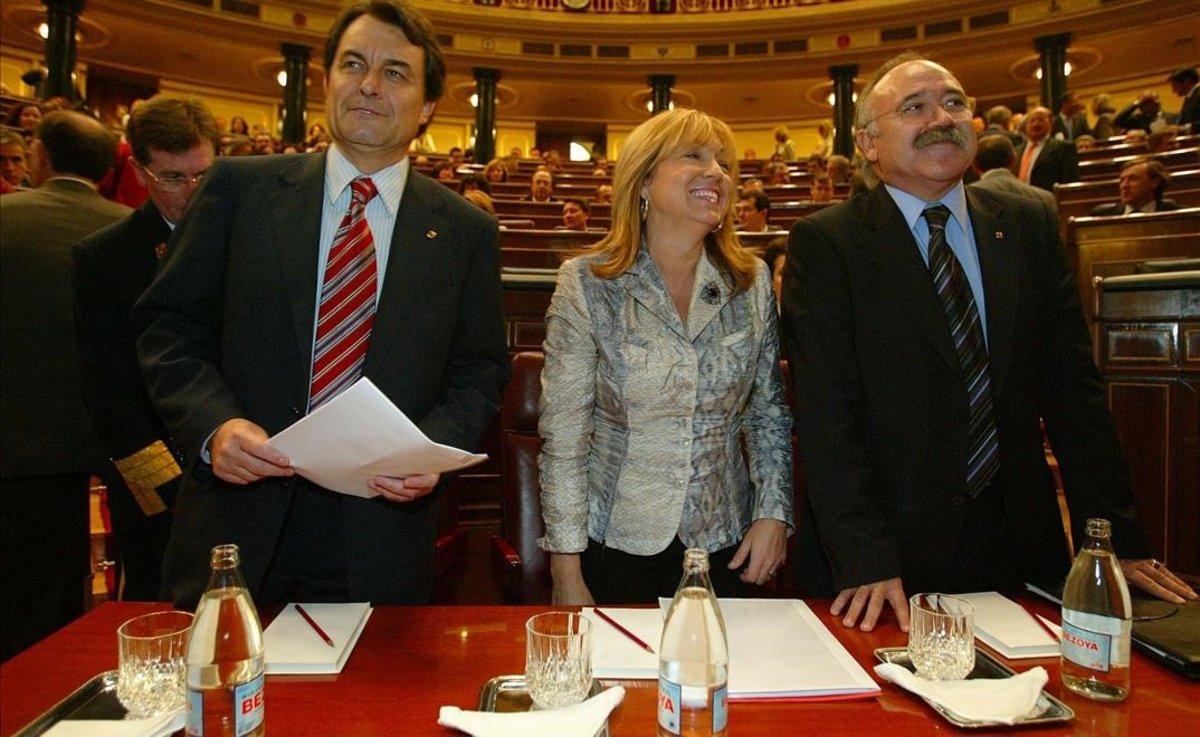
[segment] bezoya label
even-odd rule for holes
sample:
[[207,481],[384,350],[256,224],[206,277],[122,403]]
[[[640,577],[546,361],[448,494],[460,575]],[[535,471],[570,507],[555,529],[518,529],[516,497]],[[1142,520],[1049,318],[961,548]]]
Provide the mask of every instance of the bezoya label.
[[1061,650],[1064,658],[1084,668],[1107,673],[1113,668],[1128,665],[1131,622],[1126,619],[1064,609],[1062,611],[1062,631]]
[[[707,687],[694,687],[682,686],[660,676],[658,696],[658,723],[662,730],[670,734],[678,735],[682,732],[681,717],[684,708],[703,709],[707,707],[709,692]],[[727,728],[727,685],[722,685],[712,692],[711,733],[718,734]]]
[[[228,722],[234,726],[234,736],[243,737],[251,733],[264,722],[264,674],[260,675],[250,680],[233,686],[232,719]],[[207,691],[189,688],[187,694],[186,734],[190,736],[204,737],[204,702]]]

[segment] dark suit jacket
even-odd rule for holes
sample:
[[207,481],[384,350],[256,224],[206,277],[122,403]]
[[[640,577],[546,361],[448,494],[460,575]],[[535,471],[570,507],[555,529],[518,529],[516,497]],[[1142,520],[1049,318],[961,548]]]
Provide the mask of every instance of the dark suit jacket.
[[[217,159],[171,240],[171,252],[160,274],[135,309],[135,319],[146,326],[137,346],[152,398],[189,462],[176,506],[176,519],[164,566],[164,587],[175,602],[194,603],[207,583],[209,548],[224,541],[242,546],[242,569],[252,592],[261,586],[298,480],[267,479],[241,488],[217,480],[208,464],[196,459],[206,438],[227,419],[246,418],[274,435],[301,417],[308,398],[325,164],[324,154]],[[413,169],[401,199],[364,373],[433,440],[463,448],[474,448],[495,416],[508,371],[495,219]],[[432,572],[437,496],[431,494],[409,505],[345,496],[341,502],[350,595],[385,604],[426,600]]]
[[82,237],[129,214],[129,208],[104,199],[86,184],[68,179],[54,179],[34,190],[7,195],[0,199],[0,364],[0,478],[96,471],[104,459],[83,401],[75,349],[70,272],[71,249]]
[[153,203],[149,200],[128,217],[89,236],[74,249],[72,274],[76,297],[76,322],[80,361],[84,369],[84,394],[101,442],[109,458],[122,459],[159,440],[166,441],[169,433],[156,413],[146,390],[136,351],[137,334],[130,318],[131,309],[156,276],[160,259],[159,248],[163,255],[171,230]]
[[[1048,137],[1030,172],[1030,184],[1052,192],[1054,183],[1065,183],[1079,181],[1078,157],[1073,144]],[[1017,151],[1017,161],[1021,162],[1028,140]]]
[[1191,132],[1197,132],[1200,128],[1200,84],[1197,84],[1191,91],[1189,95],[1183,98],[1180,112],[1176,121],[1179,126],[1191,125]]
[[[1145,114],[1132,103],[1120,111],[1114,118],[1114,125],[1123,130],[1141,129],[1151,133],[1151,125],[1158,116],[1150,116]],[[1171,124],[1175,122],[1175,116],[1163,111],[1163,118],[1166,123]]]
[[[1120,216],[1125,214],[1125,205],[1119,202],[1097,206],[1091,212],[1091,216]],[[1156,212],[1174,211],[1180,209],[1180,206],[1172,200],[1168,199],[1162,199],[1157,201],[1156,206]]]
[[1068,131],[1061,115],[1055,115],[1053,118],[1051,137],[1061,133],[1066,141],[1072,141],[1081,135],[1090,134],[1086,115],[1082,112],[1070,117],[1072,130]]
[[941,301],[900,210],[882,185],[861,197],[811,215],[792,226],[784,275],[782,325],[788,340],[797,429],[806,477],[806,511],[798,514],[799,576],[807,594],[815,595],[900,576],[909,590],[970,590],[980,584],[961,561],[973,542],[963,531],[988,524],[1003,532],[1003,553],[1025,580],[1062,576],[1069,562],[1051,473],[1046,465],[1038,419],[1043,416],[1064,477],[1077,541],[1088,516],[1111,519],[1118,550],[1142,552],[1126,465],[1122,458],[1055,223],[1041,205],[1016,196],[971,187],[966,190],[984,281],[992,392],[1000,449],[1000,470],[985,492],[997,514],[992,520],[966,520],[967,393]]

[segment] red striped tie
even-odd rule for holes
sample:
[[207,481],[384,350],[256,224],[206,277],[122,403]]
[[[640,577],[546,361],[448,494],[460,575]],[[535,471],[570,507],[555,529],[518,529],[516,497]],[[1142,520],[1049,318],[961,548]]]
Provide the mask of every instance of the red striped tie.
[[366,205],[378,192],[371,178],[361,177],[352,180],[350,206],[335,234],[327,261],[321,292],[314,351],[309,409],[313,410],[350,385],[361,375],[375,317],[377,268],[373,237],[365,215]]

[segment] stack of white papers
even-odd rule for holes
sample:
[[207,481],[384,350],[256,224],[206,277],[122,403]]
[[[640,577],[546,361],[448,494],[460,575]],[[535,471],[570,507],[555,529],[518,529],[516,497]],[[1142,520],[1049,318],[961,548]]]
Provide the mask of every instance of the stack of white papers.
[[486,454],[476,454],[433,442],[367,378],[363,377],[322,406],[268,440],[270,446],[290,459],[298,474],[322,487],[345,494],[363,497],[377,496],[366,484],[376,475],[401,476],[450,472],[487,460]]
[[1015,659],[1057,657],[1060,653],[1060,644],[1021,605],[996,592],[982,592],[958,595],[962,598],[972,603],[975,609],[975,635],[985,644],[999,652],[1004,658]]
[[186,714],[182,708],[174,712],[144,719],[106,720],[66,720],[58,722],[42,733],[43,737],[168,737],[183,729],[186,721]]
[[[796,600],[761,599],[719,599],[729,641],[730,661],[728,686],[730,699],[805,698],[878,694],[879,687],[803,602]],[[658,657],[648,653],[585,608],[584,613],[593,623],[593,672],[598,678],[658,678]],[[657,651],[660,645],[663,619],[671,601],[663,599],[659,610],[604,608],[604,612],[641,638]]]
[[313,604],[301,605],[333,642],[334,646],[330,647],[296,609],[294,604],[289,604],[265,630],[264,635],[267,674],[321,674],[340,673],[355,645],[372,611],[368,603]]
[[[657,679],[659,665],[657,655],[647,652],[610,624],[595,614],[593,608],[583,608],[582,615],[591,622],[593,675],[598,678],[613,679]],[[657,652],[660,644],[663,625],[663,612],[657,608],[616,608],[604,607],[602,611],[638,637]]]

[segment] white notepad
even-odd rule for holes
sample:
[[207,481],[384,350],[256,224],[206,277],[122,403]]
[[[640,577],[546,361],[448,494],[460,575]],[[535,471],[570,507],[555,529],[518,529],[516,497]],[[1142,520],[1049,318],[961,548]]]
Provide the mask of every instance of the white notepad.
[[996,592],[981,592],[957,595],[973,604],[975,611],[975,634],[978,639],[1008,659],[1019,659],[1057,657],[1060,653],[1060,644],[1020,604]]
[[335,644],[331,648],[295,609],[295,604],[289,604],[265,630],[264,635],[267,674],[328,674],[341,672],[370,616],[372,609],[368,603],[309,604],[301,603],[303,607]]
[[[593,675],[598,678],[615,679],[654,679],[658,677],[658,656],[647,652],[610,624],[597,616],[592,608],[583,608],[582,615],[591,622]],[[621,608],[603,607],[602,611],[641,639],[657,652],[660,644],[663,622],[663,611],[657,608]]]
[[[719,599],[729,641],[730,665],[728,685],[730,699],[765,699],[871,695],[879,693],[879,687],[803,602],[796,600],[764,599]],[[593,621],[593,669],[596,676],[602,678],[658,678],[658,660],[585,609],[583,613]],[[663,620],[671,600],[663,599],[658,610],[603,608],[604,612],[635,633],[657,651],[660,645]]]

